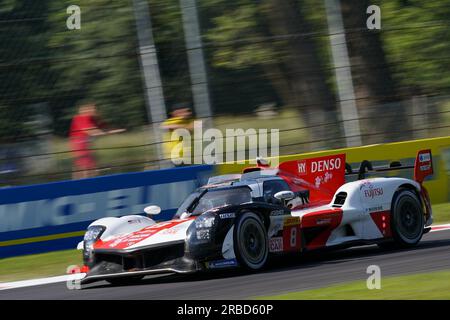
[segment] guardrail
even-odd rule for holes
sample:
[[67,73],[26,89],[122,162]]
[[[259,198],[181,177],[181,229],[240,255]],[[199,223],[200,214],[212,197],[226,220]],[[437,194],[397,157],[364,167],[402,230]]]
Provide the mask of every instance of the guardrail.
[[175,168],[151,171],[105,176],[74,181],[67,181],[38,185],[16,187],[0,189],[0,258],[65,249],[74,248],[81,239],[87,226],[96,219],[107,216],[120,216],[130,214],[143,214],[143,208],[149,204],[158,204],[163,210],[157,220],[166,220],[171,218],[182,200],[197,187],[205,182],[213,170],[213,166],[202,165],[198,166]]

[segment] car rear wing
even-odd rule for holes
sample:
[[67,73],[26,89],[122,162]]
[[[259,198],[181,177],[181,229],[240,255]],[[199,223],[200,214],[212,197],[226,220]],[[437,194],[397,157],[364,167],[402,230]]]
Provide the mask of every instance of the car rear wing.
[[399,170],[414,169],[414,180],[421,184],[425,179],[428,176],[433,174],[432,157],[430,148],[425,150],[420,150],[417,154],[414,165],[402,165],[399,161],[395,161],[391,162],[388,166],[373,166],[371,162],[367,160],[362,161],[360,165],[359,169],[353,169],[350,164],[346,163],[346,176],[357,176],[357,180],[365,179],[367,174],[390,171],[395,170]]

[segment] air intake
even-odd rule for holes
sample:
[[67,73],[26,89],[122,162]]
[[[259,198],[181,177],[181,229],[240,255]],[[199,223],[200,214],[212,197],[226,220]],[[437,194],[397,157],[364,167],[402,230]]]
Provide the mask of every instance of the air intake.
[[345,192],[339,192],[335,197],[334,204],[333,202],[333,207],[341,207],[345,202],[347,195],[347,193]]

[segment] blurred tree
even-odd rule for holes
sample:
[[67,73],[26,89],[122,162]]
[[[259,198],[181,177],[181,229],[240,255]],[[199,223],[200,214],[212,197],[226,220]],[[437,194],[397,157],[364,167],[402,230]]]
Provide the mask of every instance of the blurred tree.
[[[388,141],[404,140],[412,137],[412,121],[405,121],[407,115],[413,113],[410,97],[423,94],[430,95],[448,93],[450,88],[450,76],[444,71],[449,69],[450,32],[448,23],[450,14],[450,7],[439,0],[424,1],[412,0],[392,0],[378,1],[381,11],[381,30],[367,30],[366,21],[369,16],[366,12],[367,7],[378,2],[364,0],[342,0],[342,8],[348,43],[357,100],[361,117],[371,117],[364,126],[366,135],[365,144],[381,140]],[[398,135],[398,123],[402,123],[401,130],[406,131]],[[371,137],[370,133],[382,132],[384,134]],[[385,116],[382,121],[374,120],[380,115]]]
[[[68,0],[31,1],[23,0],[2,0],[0,6],[0,137],[4,141],[28,134],[26,123],[32,112],[28,105],[47,101],[51,107],[56,133],[63,134],[67,129],[75,106],[84,101],[93,101],[98,104],[106,120],[114,125],[131,128],[147,122],[139,64],[136,52],[135,25],[131,1],[80,0],[75,3],[81,7],[81,30],[68,30],[66,26],[66,8],[74,3]],[[204,31],[212,95],[216,114],[252,110],[260,104],[280,100],[284,105],[301,108],[308,125],[335,120],[334,79],[330,56],[325,15],[322,1],[312,0],[257,0],[199,0],[201,26]],[[450,48],[448,21],[450,6],[439,0],[386,0],[381,3],[382,31],[370,31],[366,29],[367,5],[377,3],[367,0],[341,0],[359,108],[370,116],[385,112],[380,108],[368,108],[419,94],[448,94],[450,90],[449,61],[448,52]],[[178,0],[149,0],[156,44],[166,100],[170,106],[179,102],[192,101],[180,9]],[[313,139],[334,135],[336,126],[312,128]],[[377,124],[376,130],[390,132],[395,123],[387,121],[372,121]],[[397,118],[404,114],[401,107],[394,112]]]
[[0,3],[0,126],[0,142],[14,142],[30,133],[27,126],[27,122],[33,114],[30,104],[44,101],[43,97],[48,88],[46,80],[47,73],[44,72],[49,65],[45,59],[46,52],[47,26],[44,17],[47,10],[47,4],[22,0],[5,0]]
[[57,75],[54,80],[52,106],[53,112],[59,120],[60,126],[55,129],[60,132],[67,130],[69,122],[74,113],[74,109],[78,104],[89,101],[97,104],[104,120],[114,126],[130,128],[146,123],[144,99],[143,98],[141,76],[136,51],[136,43],[134,18],[131,3],[125,1],[93,0],[81,0],[76,3],[81,9],[81,30],[69,30],[66,25],[66,21],[69,16],[65,10],[73,1],[52,0],[48,19],[52,30],[48,45],[52,51],[51,70]]
[[[366,12],[367,8],[374,3],[368,0],[341,0],[341,6],[352,70],[356,101],[360,117],[370,117],[369,121],[362,121],[363,133],[367,135],[362,138],[364,143],[373,143],[382,139],[386,141],[395,141],[398,135],[392,128],[405,117],[405,109],[398,94],[398,88],[384,50],[381,35],[382,30],[368,30],[366,23],[369,16]],[[385,118],[381,121],[376,121],[377,116],[386,115],[388,111],[392,117]],[[408,130],[408,123],[403,122],[402,127]],[[391,103],[388,109],[384,103]],[[382,136],[372,134],[382,132]],[[383,20],[383,10],[380,16]]]
[[391,68],[387,61],[382,42],[380,31],[372,30],[367,30],[366,21],[369,16],[366,11],[373,1],[365,0],[341,0],[341,5],[344,23],[347,33],[346,37],[353,70],[353,77],[355,85],[356,97],[360,99],[359,106],[367,105],[367,103],[393,101],[397,101],[397,87],[392,75]]
[[418,94],[450,94],[450,75],[448,71],[450,67],[450,5],[450,1],[434,0],[423,1],[417,0],[384,0],[380,5],[382,12],[382,40],[389,62],[395,66],[395,79],[401,87],[401,91],[411,95]]
[[204,6],[209,6],[218,14],[213,19],[213,25],[206,33],[207,38],[212,42],[213,49],[213,66],[220,68],[227,68],[237,70],[245,70],[256,67],[263,70],[266,79],[270,82],[285,105],[299,108],[308,124],[316,127],[310,131],[313,140],[319,140],[333,136],[336,132],[333,128],[317,125],[335,120],[335,101],[332,88],[329,84],[329,75],[322,58],[324,51],[319,47],[320,40],[311,36],[314,30],[313,23],[308,18],[308,10],[314,11],[312,0],[302,4],[296,0],[284,1],[266,0],[257,2],[246,0],[239,1],[237,6],[226,1],[215,0],[203,2]]
[[192,104],[192,99],[188,64],[184,36],[181,12],[179,4],[179,0],[153,0],[149,2],[153,27],[154,39],[158,54],[158,61],[162,78],[167,109],[171,109],[176,105],[180,103],[185,104]]
[[[267,5],[266,13],[268,17],[269,29],[274,35],[288,35],[286,42],[280,42],[286,49],[286,53],[282,58],[283,69],[288,71],[288,82],[291,86],[291,91],[302,111],[307,124],[314,126],[310,131],[313,140],[334,138],[339,130],[338,126],[319,126],[323,124],[336,121],[336,106],[334,93],[328,83],[329,74],[327,72],[319,46],[319,39],[314,35],[316,29],[308,13],[314,10],[323,11],[323,7],[312,2],[293,0],[286,1],[268,0],[262,3]],[[327,141],[323,143],[316,144],[316,146],[331,146],[334,141]]]

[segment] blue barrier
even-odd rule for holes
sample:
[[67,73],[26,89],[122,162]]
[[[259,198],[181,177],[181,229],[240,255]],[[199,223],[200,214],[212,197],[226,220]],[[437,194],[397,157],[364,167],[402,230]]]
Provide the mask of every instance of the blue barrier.
[[205,182],[213,170],[213,166],[204,165],[198,166],[175,168],[135,173],[120,174],[73,181],[65,181],[38,185],[15,187],[0,189],[0,258],[65,249],[75,248],[76,244],[81,240],[83,232],[90,223],[99,218],[109,216],[120,216],[130,214],[143,214],[143,208],[150,204],[158,204],[162,209],[161,214],[157,216],[158,220],[167,220],[172,217],[176,209],[184,198],[197,187]]

